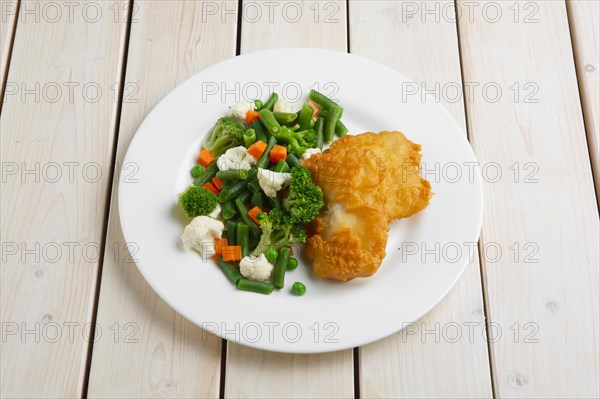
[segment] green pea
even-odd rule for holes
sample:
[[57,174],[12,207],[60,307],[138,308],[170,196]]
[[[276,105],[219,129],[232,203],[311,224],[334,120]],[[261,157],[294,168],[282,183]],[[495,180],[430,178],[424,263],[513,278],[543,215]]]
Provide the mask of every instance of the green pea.
[[306,287],[303,283],[299,282],[295,282],[292,286],[292,291],[294,295],[300,296],[304,295],[306,291]]
[[298,264],[298,262],[296,258],[291,257],[288,262],[287,267],[288,270],[293,270],[297,268]]
[[204,170],[204,168],[200,165],[194,165],[194,166],[191,170],[191,176],[195,179],[199,177],[202,173]]
[[275,263],[278,257],[278,252],[276,248],[274,247],[270,247],[267,252],[266,256],[267,260],[272,263]]

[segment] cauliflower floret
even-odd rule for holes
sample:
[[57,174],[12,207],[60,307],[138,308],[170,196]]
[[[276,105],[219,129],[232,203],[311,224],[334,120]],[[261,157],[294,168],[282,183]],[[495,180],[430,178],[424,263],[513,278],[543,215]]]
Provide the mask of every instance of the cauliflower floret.
[[220,238],[224,229],[224,224],[220,221],[208,216],[198,216],[193,219],[185,228],[181,238],[185,250],[194,249],[200,253],[205,259],[215,254],[214,239],[216,238]]
[[221,212],[221,206],[217,203],[215,208],[214,209],[208,216],[215,219],[219,219]]
[[240,261],[239,265],[241,274],[246,278],[252,280],[267,281],[271,276],[274,267],[266,258],[264,254],[261,253],[258,257],[251,255],[245,257]]
[[301,158],[301,161],[303,161],[310,158],[311,156],[322,152],[321,149],[317,148],[310,148],[306,149]]
[[299,112],[298,111],[297,106],[282,99],[280,99],[275,103],[274,108],[274,112],[293,113]]
[[258,168],[258,172],[257,175],[260,186],[264,192],[268,197],[273,198],[276,196],[276,192],[278,191],[288,184],[291,180],[291,173],[284,173],[274,172],[268,169]]
[[248,170],[257,163],[257,159],[252,156],[253,155],[248,154],[247,149],[243,146],[240,146],[232,148],[228,150],[217,159],[217,166],[219,170],[240,169],[244,169]]
[[254,102],[242,102],[229,107],[228,116],[232,117],[241,121],[244,122],[246,118],[247,110],[254,110]]

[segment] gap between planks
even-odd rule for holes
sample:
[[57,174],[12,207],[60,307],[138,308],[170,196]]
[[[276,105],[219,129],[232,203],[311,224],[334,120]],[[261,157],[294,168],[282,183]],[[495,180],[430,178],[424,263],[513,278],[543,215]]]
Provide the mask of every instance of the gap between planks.
[[[15,13],[12,20],[12,26],[9,25],[11,31],[6,33],[10,35],[10,39],[6,42],[7,47],[3,50],[6,51],[6,56],[5,65],[1,66],[0,67],[4,67],[3,73],[0,77],[0,81],[2,82],[0,89],[0,99],[3,101],[0,101],[0,115],[2,110],[4,102],[4,98],[5,90],[9,73],[12,55],[12,51],[16,34],[17,25],[19,17],[21,0],[15,0]],[[4,61],[0,58],[0,63]],[[1,58],[4,54],[0,54]],[[5,14],[1,17],[4,18]],[[9,24],[8,20],[6,23]]]
[[[120,70],[118,78],[119,82],[119,92],[115,106],[116,110],[113,122],[113,129],[114,135],[112,152],[111,157],[111,167],[109,173],[109,184],[107,188],[105,207],[100,246],[99,253],[99,258],[92,312],[91,325],[96,325],[104,260],[108,231],[110,210],[112,199],[113,182],[115,173],[117,151],[124,91],[131,29],[134,0],[128,0],[127,15],[127,20],[123,39],[121,43],[121,50],[119,56]],[[95,340],[95,328],[92,328],[90,334],[88,344],[82,392],[82,398],[87,398],[93,352]]]
[[[466,101],[467,101],[464,91],[465,80],[463,56],[461,41],[461,34],[459,20],[456,10],[459,8],[458,0],[454,0],[455,16],[455,24],[457,36],[458,52],[459,64],[461,80],[461,88],[463,91],[463,105],[465,120],[465,131],[467,139],[470,144],[470,123],[469,112]],[[485,269],[484,265],[485,259],[482,253],[482,247],[481,243],[484,241],[481,236],[482,234],[480,231],[480,239],[478,240],[477,251],[479,259],[479,264],[480,274],[484,316],[486,337],[490,337],[490,326],[487,322],[489,313],[488,292],[485,275]],[[496,390],[496,375],[494,365],[492,349],[489,339],[486,339],[488,358],[490,378],[492,396],[494,399],[498,396]]]

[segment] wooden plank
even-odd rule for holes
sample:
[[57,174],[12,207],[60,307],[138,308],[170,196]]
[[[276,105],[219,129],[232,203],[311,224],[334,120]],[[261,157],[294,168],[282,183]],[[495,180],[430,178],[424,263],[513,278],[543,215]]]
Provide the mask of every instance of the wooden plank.
[[[496,395],[500,397],[598,397],[599,289],[599,221],[571,46],[565,2],[538,1],[534,2],[482,2],[471,18],[459,18],[459,32],[464,80],[480,84],[467,95],[467,112],[470,137],[480,163],[497,165],[487,177],[484,168],[486,207],[481,243],[485,247],[501,248],[502,254],[499,258],[493,249],[483,260],[489,320],[496,325],[490,331],[492,370]],[[496,87],[486,93],[482,88],[487,84]],[[498,180],[496,170],[503,171]]]
[[[18,0],[0,0],[0,98],[3,98],[5,84],[12,47],[14,29],[16,20],[18,16]],[[0,103],[0,111],[2,108],[3,103]]]
[[[485,328],[479,263],[477,259],[470,264],[458,284],[442,302],[427,315],[405,330],[380,341],[360,348],[360,388],[362,397],[477,397],[491,397],[492,393],[486,342],[481,333]],[[425,3],[409,1],[353,1],[349,2],[350,24],[350,49],[352,53],[370,58],[394,68],[412,78],[419,88],[423,88],[438,98],[442,105],[450,111],[461,127],[465,129],[464,105],[461,94],[462,86],[456,28],[454,20],[442,17],[441,10],[452,9],[453,0]],[[437,17],[424,11],[439,9]],[[473,340],[469,338],[469,327],[475,331]],[[407,93],[415,93],[416,87],[407,87]],[[455,338],[458,331],[461,335],[460,339]]]
[[[353,355],[351,350],[317,355],[296,355],[272,353],[248,348],[228,342],[225,385],[225,397],[295,397],[299,398],[318,397],[351,397],[354,391],[353,380]],[[321,2],[307,1],[288,2],[291,6],[284,8],[281,2],[251,2],[257,6],[244,7],[242,14],[241,52],[246,53],[271,48],[300,46],[322,47],[343,51],[347,50],[346,13],[346,5],[344,1]],[[256,9],[260,10],[261,17],[257,19]],[[270,10],[270,3],[279,4]]]
[[600,165],[600,80],[600,2],[592,0],[569,0],[567,3],[571,34],[575,58],[581,98],[588,140],[588,146],[595,180],[597,199],[600,203],[599,191]]
[[[129,256],[119,223],[117,191],[119,176],[115,175],[98,310],[97,322],[109,335],[94,344],[88,393],[90,397],[219,397],[221,353],[221,339],[208,333],[186,320],[161,300],[144,279]],[[223,24],[220,18],[205,18],[206,7],[215,3],[183,1],[175,2],[160,1],[144,2],[136,2],[131,30],[123,105],[118,142],[117,163],[121,165],[129,144],[142,120],[159,100],[182,81],[209,65],[235,55],[236,27],[233,17]],[[120,332],[119,339],[114,339],[113,332],[116,328]],[[135,169],[126,173],[130,179]]]
[[122,58],[119,49],[125,36],[126,24],[112,18],[109,6],[122,7],[126,2],[94,3],[88,8],[89,14],[82,14],[83,6],[76,6],[70,19],[66,4],[54,3],[54,13],[44,13],[44,2],[22,1],[1,121],[2,186],[1,201],[2,269],[1,312],[3,337],[1,343],[1,397],[74,397],[82,395],[91,329],[87,323],[91,321],[105,217],[107,192],[109,187],[116,107],[112,87],[120,78]]

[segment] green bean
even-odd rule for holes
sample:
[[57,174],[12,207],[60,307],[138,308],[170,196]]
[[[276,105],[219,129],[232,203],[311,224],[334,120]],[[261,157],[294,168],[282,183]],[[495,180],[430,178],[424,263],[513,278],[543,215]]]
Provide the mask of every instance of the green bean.
[[221,213],[224,220],[228,220],[235,216],[236,212],[235,207],[232,201],[229,201],[222,204],[222,209]]
[[245,190],[247,186],[247,182],[255,178],[257,173],[257,168],[252,168],[248,171],[247,180],[233,180],[226,183],[221,187],[221,191],[218,196],[219,201],[222,203],[229,201],[235,198],[239,195]]
[[258,179],[253,179],[253,180],[248,182],[248,185],[247,185],[250,190],[255,193],[260,191],[261,189]]
[[200,165],[194,165],[191,170],[190,172],[192,177],[195,179],[199,177],[203,174],[204,168]]
[[255,130],[251,128],[247,130],[246,131],[243,136],[244,144],[246,148],[250,147],[257,139]]
[[309,127],[310,121],[312,118],[314,111],[312,107],[307,103],[304,103],[299,115],[298,123],[300,127],[300,130],[307,130]]
[[269,155],[270,152],[274,145],[276,145],[277,141],[274,137],[271,137],[268,143],[267,147],[262,155],[258,161],[256,166],[259,168],[266,168],[268,165],[270,160]]
[[274,172],[283,173],[287,172],[289,169],[289,167],[285,160],[280,160],[277,164],[274,170]]
[[342,122],[341,120],[338,120],[335,126],[335,133],[338,137],[342,137],[346,135],[347,134],[349,130],[347,128]]
[[228,169],[230,170],[225,170],[217,172],[216,175],[220,180],[224,181],[239,180],[243,180],[247,179],[248,175],[248,170],[242,169]]
[[274,287],[279,288],[283,288],[284,284],[285,271],[286,271],[290,255],[290,250],[287,246],[280,249],[276,264],[275,265],[273,276],[273,283]]
[[266,255],[265,255],[268,261],[272,263],[274,263],[277,261],[278,255],[279,255],[277,250],[275,247],[271,246],[267,251]]
[[329,110],[332,108],[337,106],[337,104],[332,100],[323,94],[313,89],[310,90],[309,96],[310,100],[314,101],[315,102],[327,110]]
[[206,168],[200,176],[194,180],[193,184],[197,186],[201,186],[208,182],[212,181],[211,180],[216,174],[219,170],[216,162],[214,162],[207,168]]
[[286,160],[290,168],[290,169],[300,164],[300,162],[296,156],[294,154],[290,153],[287,156]]
[[265,206],[263,196],[261,192],[259,190],[252,195],[250,202],[251,204],[259,207],[263,210]]
[[272,198],[268,197],[267,197],[270,203],[272,209],[273,208],[282,209],[282,207],[281,200],[276,196]]
[[235,265],[229,262],[224,261],[220,255],[218,261],[219,266],[226,276],[236,287],[239,282],[243,277]]
[[248,256],[250,251],[249,244],[249,230],[250,230],[249,226],[242,222],[238,222],[236,229],[236,241],[237,245],[241,246],[242,253],[242,257]]
[[240,194],[246,189],[246,180],[234,180],[226,183],[222,186],[221,191],[218,196],[219,202],[223,203],[231,200],[235,198]]
[[311,118],[309,125],[309,128],[314,128],[315,124],[316,123],[314,119]]
[[293,270],[297,268],[298,264],[298,262],[296,258],[290,257],[288,261],[287,268],[287,270]]
[[288,124],[293,122],[297,118],[297,114],[295,113],[274,112],[273,111],[273,115],[277,121],[281,124]]
[[244,190],[243,192],[236,197],[236,199],[240,199],[244,204],[248,203],[253,193],[248,190]]
[[323,130],[324,142],[328,143],[332,141],[334,136],[336,123],[340,118],[343,112],[343,108],[337,106],[332,108],[325,119],[324,128]]
[[271,134],[274,134],[280,132],[281,128],[280,124],[278,123],[273,114],[270,110],[266,109],[262,109],[260,112],[260,120]]
[[263,294],[268,295],[272,293],[274,286],[268,282],[251,280],[243,278],[237,281],[237,289],[241,290]]
[[278,101],[278,97],[277,93],[273,92],[267,102],[265,103],[261,109],[261,110],[266,109],[270,111],[272,111],[276,102]]
[[251,231],[250,236],[249,245],[251,249],[251,253],[256,248],[260,240],[260,234],[256,235],[253,235]]
[[[339,137],[341,137],[347,134],[349,130],[348,129],[342,122],[341,120],[338,120],[335,126],[335,134]],[[321,117],[326,118],[329,113],[329,111],[325,109],[323,109],[319,112],[318,116]]]
[[299,282],[295,282],[292,286],[292,291],[295,295],[300,296],[304,295],[306,291],[306,287],[303,283]]
[[255,111],[260,111],[264,106],[263,102],[259,99],[255,99],[254,101]]
[[245,205],[240,199],[236,199],[235,204],[239,214],[240,214],[240,218],[242,222],[249,226],[250,230],[255,232],[260,231],[260,229],[256,223],[252,220],[248,214],[248,210],[247,210]]
[[318,117],[315,127],[315,130],[317,134],[317,147],[322,150],[324,143],[324,130],[325,118],[321,117]]
[[236,245],[236,235],[237,223],[232,220],[227,220],[226,223],[228,235],[227,234],[228,241],[228,245],[231,246]]
[[266,130],[266,129],[262,123],[258,120],[253,120],[251,126],[253,130],[254,128],[257,140],[258,141],[262,141],[266,143],[268,142],[267,132],[269,136],[271,135]]

